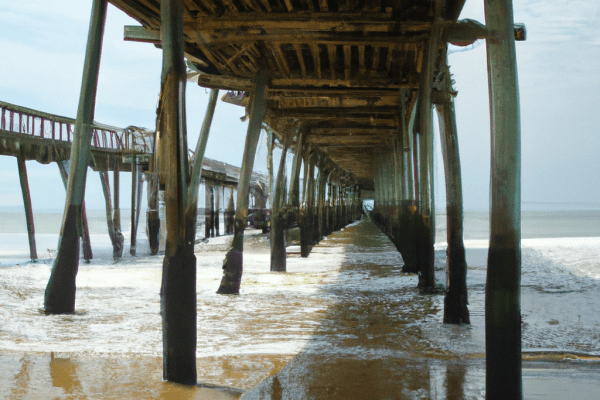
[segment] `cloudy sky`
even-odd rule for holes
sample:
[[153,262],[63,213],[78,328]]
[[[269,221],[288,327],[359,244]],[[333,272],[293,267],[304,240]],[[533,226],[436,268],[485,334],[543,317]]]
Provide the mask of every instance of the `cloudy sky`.
[[[597,22],[600,18],[600,3],[581,0],[564,1],[514,0],[515,21],[527,24],[528,41],[517,43],[517,51],[521,112],[522,150],[522,197],[525,209],[538,203],[579,203],[583,206],[600,205],[600,138],[597,133],[595,112],[599,107],[600,80],[597,73],[600,62],[600,37]],[[91,0],[27,0],[3,0],[0,5],[0,100],[50,113],[72,117],[76,114],[91,6]],[[153,45],[123,41],[123,26],[137,23],[109,4],[97,97],[96,121],[116,126],[136,125],[152,128],[154,124],[161,66],[161,53]],[[456,104],[462,165],[465,204],[468,209],[487,209],[489,201],[489,119],[485,43],[481,42],[469,50],[450,54],[450,63],[458,92]],[[241,108],[219,102],[206,155],[239,166],[246,125],[239,120],[243,113]],[[64,192],[56,165],[41,165],[35,162],[27,162],[34,210],[57,209],[64,207]],[[3,156],[0,160],[0,208],[22,205],[15,158]],[[188,137],[190,149],[195,146],[208,98],[208,91],[189,83],[187,93]],[[88,208],[104,208],[98,175],[89,170],[86,200]],[[461,17],[484,21],[483,0],[468,0]],[[443,175],[441,158],[438,158],[437,208],[443,207]],[[122,179],[122,198],[127,199],[129,187],[125,175]]]

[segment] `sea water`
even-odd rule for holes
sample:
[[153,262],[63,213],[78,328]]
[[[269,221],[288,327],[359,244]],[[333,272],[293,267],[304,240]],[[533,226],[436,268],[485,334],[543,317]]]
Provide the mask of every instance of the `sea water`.
[[[401,274],[402,259],[392,245],[370,222],[359,222],[323,240],[305,260],[294,255],[294,248],[289,248],[288,274],[269,273],[268,235],[247,231],[241,296],[215,295],[222,274],[221,265],[230,237],[215,238],[197,245],[198,351],[199,377],[206,383],[248,389],[282,368],[297,354],[326,356],[342,363],[349,358],[373,364],[378,360],[467,360],[478,367],[463,372],[464,386],[474,399],[482,395],[484,386],[481,361],[484,357],[484,302],[488,230],[487,212],[466,213],[465,222],[471,326],[443,325],[443,296],[422,295],[416,288],[417,276]],[[126,245],[124,260],[112,262],[112,251],[100,212],[90,224],[94,258],[88,265],[81,261],[77,278],[76,315],[44,316],[43,294],[50,272],[59,235],[47,232],[60,226],[60,213],[36,225],[39,262],[28,263],[28,243],[23,219],[19,226],[17,214],[4,218],[0,235],[0,352],[73,354],[78,356],[159,357],[162,353],[159,293],[163,257],[150,257],[146,238],[140,228],[137,257],[130,256]],[[600,356],[600,226],[600,211],[579,211],[523,212],[521,308],[523,319],[523,358],[551,361],[572,360],[595,363]],[[445,216],[437,215],[436,274],[439,284],[445,283]],[[425,389],[417,387],[411,394],[423,390],[434,399],[436,369],[451,371],[434,363],[427,367]],[[20,372],[17,362],[12,368],[5,368],[1,378],[8,382]]]

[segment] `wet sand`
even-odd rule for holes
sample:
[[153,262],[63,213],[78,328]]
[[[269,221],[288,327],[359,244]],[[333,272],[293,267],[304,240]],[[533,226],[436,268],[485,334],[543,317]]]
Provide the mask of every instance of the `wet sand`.
[[[83,313],[59,321],[36,313],[47,277],[42,276],[31,282],[24,278],[43,272],[36,266],[15,267],[14,283],[2,276],[2,289],[19,298],[2,317],[20,320],[29,326],[42,322],[46,331],[34,330],[27,332],[9,331],[8,319],[0,323],[0,397],[20,399],[76,398],[234,399],[244,393],[243,399],[484,399],[485,372],[482,301],[474,290],[471,294],[472,326],[447,326],[441,323],[442,295],[422,295],[416,290],[416,276],[401,274],[401,260],[391,243],[369,222],[361,222],[329,236],[305,259],[290,254],[287,274],[268,273],[268,250],[266,236],[252,230],[246,235],[245,270],[241,296],[214,296],[220,277],[220,267],[228,238],[214,239],[197,247],[199,266],[198,299],[198,380],[207,387],[183,387],[162,381],[157,283],[160,279],[160,259],[142,255],[111,266],[81,265],[78,280],[78,307]],[[600,391],[600,361],[594,357],[529,352],[523,357],[525,399],[551,399],[594,398]],[[476,241],[466,241],[472,245],[467,251],[471,274],[476,283],[483,278],[486,252]],[[444,249],[436,250],[436,275],[443,281]],[[91,334],[90,324],[103,327]]]

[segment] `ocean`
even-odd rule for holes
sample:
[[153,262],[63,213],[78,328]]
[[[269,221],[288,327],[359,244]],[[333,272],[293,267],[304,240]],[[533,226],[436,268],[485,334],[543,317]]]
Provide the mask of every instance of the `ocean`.
[[[368,220],[359,221],[323,240],[306,260],[298,256],[296,243],[290,243],[287,274],[269,272],[268,236],[254,229],[245,234],[244,271],[241,296],[216,296],[224,254],[231,237],[213,238],[196,246],[198,262],[198,379],[205,388],[184,388],[161,381],[161,325],[159,297],[162,257],[150,257],[142,219],[138,236],[138,256],[129,256],[129,212],[123,209],[122,224],[127,243],[123,260],[114,264],[103,211],[91,210],[88,214],[94,260],[79,265],[76,311],[75,315],[45,316],[42,310],[43,296],[55,252],[61,220],[60,212],[35,214],[39,261],[31,264],[23,213],[1,213],[0,254],[0,393],[9,393],[9,398],[216,398],[265,398],[424,399],[485,398],[484,300],[488,231],[487,211],[465,213],[465,243],[467,251],[469,299],[472,325],[465,326],[443,325],[443,296],[424,294],[416,289],[417,276],[401,273],[402,259],[387,238]],[[528,211],[522,213],[522,291],[524,392],[526,399],[600,398],[600,222],[600,209]],[[442,284],[445,277],[445,216],[439,213],[436,220],[436,279]]]

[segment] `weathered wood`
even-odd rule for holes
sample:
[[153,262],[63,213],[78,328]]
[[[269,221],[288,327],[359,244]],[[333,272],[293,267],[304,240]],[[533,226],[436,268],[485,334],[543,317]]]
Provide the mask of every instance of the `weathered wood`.
[[305,175],[307,181],[306,186],[305,197],[303,201],[303,207],[300,213],[300,225],[301,247],[301,257],[308,257],[312,248],[313,242],[313,233],[314,225],[313,227],[314,216],[315,184],[314,180],[315,164],[315,155],[308,155],[308,164],[306,168],[307,174]]
[[147,195],[148,209],[146,215],[147,233],[151,255],[157,255],[159,248],[160,224],[160,220],[158,208],[158,174],[147,174]]
[[105,200],[106,219],[109,237],[113,247],[113,260],[116,260],[122,257],[123,249],[123,242],[124,240],[122,235],[118,236],[115,227],[113,219],[113,211],[109,180],[107,171],[100,171],[99,174]]
[[486,24],[491,33],[487,41],[487,50],[491,124],[491,138],[490,241],[486,287],[485,323],[486,329],[486,399],[522,399],[520,282],[521,274],[521,227],[520,223],[521,183],[520,111],[513,23],[512,0],[484,0]]
[[286,216],[285,197],[284,195],[286,183],[285,171],[286,157],[292,135],[292,131],[285,137],[277,176],[276,189],[271,208],[270,255],[270,270],[273,272],[286,272],[286,243],[285,239],[286,221]]
[[220,235],[220,226],[219,228],[220,220],[219,216],[221,208],[220,210],[221,197],[220,195],[221,191],[221,187],[217,185],[214,189],[215,202],[214,207],[214,221],[215,237],[221,236]]
[[130,225],[131,230],[130,235],[130,254],[135,256],[136,252],[136,239],[137,229],[136,218],[137,210],[139,207],[139,202],[136,206],[138,183],[138,179],[140,179],[138,172],[137,162],[137,158],[135,154],[132,154],[132,163],[131,172],[132,176],[131,191],[131,221]]
[[260,68],[255,77],[254,90],[244,152],[237,191],[237,201],[234,238],[230,249],[227,254],[223,264],[223,277],[217,293],[222,294],[239,294],[239,290],[243,268],[243,236],[247,221],[250,181],[258,141],[266,108],[265,94],[268,81],[268,73],[266,69]]
[[266,127],[267,137],[267,159],[268,181],[268,198],[271,209],[273,206],[273,202],[274,192],[273,188],[274,182],[273,153],[274,141],[275,140],[272,129]]
[[[185,220],[191,225],[186,231],[187,236],[186,242],[195,242],[197,226],[198,196],[199,188],[201,181],[202,166],[215,110],[219,92],[219,89],[212,89],[210,93],[207,108],[192,161],[190,168],[190,179],[187,191],[186,213]],[[217,231],[218,229],[218,218],[217,220]],[[209,187],[205,184],[206,189]],[[207,237],[205,230],[205,237]]]
[[122,233],[121,226],[120,203],[120,172],[117,168],[113,172],[114,199],[113,215],[112,220],[116,237],[119,244],[117,248],[118,252],[118,258],[122,258],[124,247],[124,237]]
[[447,273],[446,292],[444,302],[444,323],[469,324],[470,320],[468,305],[467,282],[467,267],[463,235],[463,205],[461,171],[458,138],[453,99],[450,98],[448,102],[436,104],[436,108],[439,114],[440,136],[445,173],[447,221]]
[[99,68],[102,39],[106,15],[107,0],[94,0],[92,4],[91,20],[88,37],[82,82],[74,136],[71,152],[71,169],[69,175],[66,203],[57,252],[48,284],[45,293],[44,306],[46,314],[56,314],[73,313],[75,309],[76,278],[79,260],[79,237],[83,235],[81,219],[85,189],[86,174],[89,161],[93,119],[94,119],[95,98]]
[[233,188],[231,188],[227,208],[225,212],[225,234],[234,234],[235,210],[234,202],[233,198],[234,192]]
[[205,181],[205,238],[214,237],[214,206],[213,201],[214,197],[213,192],[213,186],[209,183]]
[[433,289],[435,285],[434,256],[434,242],[435,232],[434,211],[433,146],[433,129],[431,93],[433,82],[433,75],[438,55],[438,48],[440,29],[436,27],[432,31],[425,52],[423,69],[421,73],[418,106],[419,117],[418,122],[420,160],[419,181],[420,196],[419,201],[421,219],[417,226],[417,235],[418,239],[417,248],[418,261],[420,270],[418,287],[425,289]]
[[26,219],[30,252],[30,260],[35,261],[38,259],[37,254],[35,236],[35,229],[32,209],[30,192],[29,187],[26,167],[25,160],[22,156],[18,156],[17,159],[19,178],[21,187]]
[[174,0],[161,0],[161,37],[163,53],[158,129],[162,129],[160,133],[160,142],[163,147],[161,171],[164,171],[167,233],[163,265],[161,291],[161,309],[163,332],[163,379],[182,384],[196,384],[196,260],[194,253],[194,242],[188,239],[192,234],[187,234],[196,222],[185,220],[189,178],[185,116],[185,92],[186,68],[184,56],[183,15],[184,8],[182,2]]
[[291,176],[291,185],[289,197],[289,204],[295,210],[296,214],[300,205],[300,186],[299,182],[300,172],[302,160],[302,151],[304,144],[304,137],[305,135],[303,127],[300,127],[298,133],[297,137],[296,150],[294,154],[293,164]]

